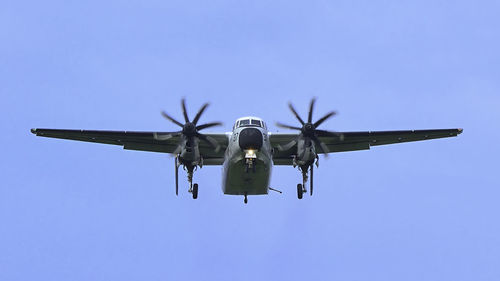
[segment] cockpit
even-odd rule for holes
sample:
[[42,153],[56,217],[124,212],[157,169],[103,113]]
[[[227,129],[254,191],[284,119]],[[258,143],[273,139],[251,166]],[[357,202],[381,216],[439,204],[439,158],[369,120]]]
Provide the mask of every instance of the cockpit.
[[257,127],[266,128],[266,124],[262,120],[255,118],[253,118],[249,117],[251,118],[246,118],[238,119],[235,124],[233,128],[233,131],[235,128],[246,127]]

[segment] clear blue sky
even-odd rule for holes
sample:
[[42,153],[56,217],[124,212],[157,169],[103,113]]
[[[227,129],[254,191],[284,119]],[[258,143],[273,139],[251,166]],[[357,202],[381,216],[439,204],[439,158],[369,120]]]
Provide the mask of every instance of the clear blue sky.
[[[1,176],[0,199],[0,280],[416,280],[500,280],[499,166],[500,80],[499,1],[61,1],[5,1],[0,9]],[[28,133],[31,127],[169,131],[176,127],[160,116],[161,109],[181,117],[179,99],[186,96],[191,113],[207,100],[212,103],[202,120],[225,122],[224,131],[229,131],[235,118],[249,114],[262,117],[268,122],[295,122],[285,104],[292,100],[303,115],[311,96],[318,96],[317,116],[336,109],[340,113],[323,127],[338,131],[446,128],[464,127],[464,134],[457,138],[380,147],[367,151],[335,154],[322,161],[316,175],[315,196],[296,200],[295,186],[300,180],[300,173],[291,167],[275,167],[271,185],[285,193],[249,198],[249,204],[244,206],[242,198],[222,195],[220,167],[205,167],[194,175],[200,186],[199,200],[190,199],[184,180],[179,197],[174,194],[173,161],[168,155],[124,150],[114,146],[39,138]]]

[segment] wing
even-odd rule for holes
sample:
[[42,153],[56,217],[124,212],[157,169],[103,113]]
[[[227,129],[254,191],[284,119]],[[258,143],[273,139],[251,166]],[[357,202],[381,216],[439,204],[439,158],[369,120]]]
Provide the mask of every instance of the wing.
[[[343,135],[343,140],[336,136],[326,137],[320,137],[318,138],[328,146],[329,153],[362,150],[366,150],[373,146],[425,140],[450,137],[454,137],[462,133],[464,129],[439,129],[435,130],[416,130],[392,131],[338,132]],[[274,148],[275,152],[274,159],[275,165],[291,165],[293,155],[296,154],[296,146],[286,151],[279,151],[276,147],[285,145],[296,138],[299,134],[292,134],[270,133],[270,138],[271,144]],[[326,153],[320,147],[316,147],[317,153],[322,154]]]
[[[168,134],[168,132],[144,132],[122,131],[86,130],[42,129],[31,129],[32,133],[38,136],[98,143],[118,145],[123,146],[123,149],[156,152],[169,153],[173,153],[176,149],[180,141],[180,136],[175,136],[166,140],[156,140],[156,134]],[[211,146],[204,142],[199,143],[200,153],[204,159],[204,165],[219,165],[223,163],[225,149],[228,144],[228,136],[224,133],[210,133],[204,134],[213,138],[221,145],[221,149],[217,153]]]

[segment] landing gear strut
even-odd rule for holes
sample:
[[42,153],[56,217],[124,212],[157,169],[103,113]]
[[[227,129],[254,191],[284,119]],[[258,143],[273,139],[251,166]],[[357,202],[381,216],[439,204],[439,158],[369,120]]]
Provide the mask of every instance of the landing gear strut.
[[302,184],[297,184],[297,193],[298,199],[302,199],[303,197],[303,193],[306,193],[307,191],[305,187],[306,187],[306,183],[308,179],[308,177],[307,173],[308,167],[306,166],[301,166],[300,169],[301,169],[303,181]]
[[247,159],[246,161],[246,165],[245,172],[248,173],[251,169],[255,174],[256,170],[256,164],[254,160],[252,159]]
[[177,197],[178,195],[178,171],[180,164],[178,157],[180,156],[176,156],[175,161],[175,190]]
[[[314,164],[310,164],[312,165],[300,166],[300,169],[302,173],[302,177],[303,181],[302,184],[298,184],[297,187],[297,193],[298,199],[302,199],[303,197],[303,193],[307,192],[306,188],[306,184],[309,178],[308,173],[310,170],[310,194],[312,197],[313,191],[313,178]],[[317,166],[317,161],[316,164]]]
[[248,195],[246,191],[244,194],[244,203],[247,204],[248,202],[248,200],[247,195]]
[[197,199],[198,195],[198,184],[196,183],[193,184],[193,182],[194,166],[187,166],[186,169],[187,167],[188,180],[190,187],[188,191],[189,193],[193,193],[192,194],[193,199]]

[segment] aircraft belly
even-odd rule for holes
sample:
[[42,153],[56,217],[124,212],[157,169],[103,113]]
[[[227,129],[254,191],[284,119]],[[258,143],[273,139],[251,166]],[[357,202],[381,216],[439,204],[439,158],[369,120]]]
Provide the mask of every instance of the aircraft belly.
[[246,194],[251,195],[268,194],[268,190],[271,170],[270,161],[265,158],[258,157],[256,161],[255,170],[250,169],[246,172],[246,166],[244,157],[237,157],[236,159],[232,159],[225,163],[225,171],[224,194],[235,195],[242,195]]

